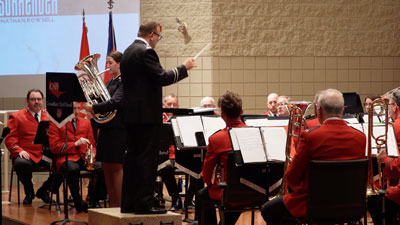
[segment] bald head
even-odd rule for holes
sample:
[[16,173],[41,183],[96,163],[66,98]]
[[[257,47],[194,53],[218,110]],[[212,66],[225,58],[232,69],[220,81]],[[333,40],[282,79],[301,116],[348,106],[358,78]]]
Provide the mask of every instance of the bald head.
[[319,96],[317,102],[319,113],[317,114],[322,114],[324,118],[322,122],[326,119],[330,117],[342,117],[342,115],[344,107],[344,100],[343,96],[341,92],[335,89],[329,89],[322,91]]
[[214,98],[208,96],[206,97],[205,97],[202,99],[200,103],[200,107],[205,108],[214,108],[216,107],[215,104]]
[[276,93],[272,93],[268,95],[267,102],[267,106],[270,111],[275,114],[279,113],[278,112],[278,106],[277,102],[278,98],[278,94]]

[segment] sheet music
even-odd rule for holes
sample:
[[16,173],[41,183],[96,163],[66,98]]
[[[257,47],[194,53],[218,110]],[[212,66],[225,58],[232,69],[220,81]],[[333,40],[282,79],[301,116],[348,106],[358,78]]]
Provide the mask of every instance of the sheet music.
[[171,121],[172,126],[174,135],[177,136],[178,136],[181,138],[181,142],[182,140],[181,135],[178,124],[177,125],[177,121],[176,118],[172,118]]
[[[376,124],[381,123],[380,118],[379,120],[378,116],[373,116],[373,123]],[[363,117],[364,123],[368,124],[368,117],[369,119],[368,114],[364,114]]]
[[347,124],[347,125],[356,129],[364,133],[363,125],[360,123],[351,123]]
[[189,108],[193,110],[193,113],[197,114],[195,113],[210,112],[214,112],[214,111],[219,109],[217,108],[207,108],[196,107],[192,108]]
[[[398,157],[398,148],[393,126],[390,124],[388,128],[387,141],[387,152],[389,156]],[[385,126],[381,125],[380,126],[378,125],[379,126],[374,126],[374,136],[377,137],[384,134],[385,132]],[[371,146],[372,147],[371,151],[373,155],[377,154],[377,146],[375,140],[372,139]],[[368,126],[367,124],[363,124],[364,130],[366,132],[364,132],[367,138],[366,153],[367,156],[368,154]]]
[[282,127],[263,127],[262,129],[261,127],[262,134],[265,141],[267,155],[268,161],[272,160],[285,161],[285,156],[286,144],[287,134],[286,130]]
[[208,141],[209,137],[217,131],[226,127],[225,121],[219,116],[202,116],[203,127],[204,129],[204,133],[206,144],[207,146],[209,142]]
[[240,149],[238,139],[236,134],[235,129],[229,129],[229,132],[232,145],[232,150],[237,151],[241,150]]
[[266,127],[273,127],[271,126],[277,127],[284,126],[288,126],[289,120],[287,119],[274,119],[270,120],[266,118],[261,118],[259,119],[246,119],[245,123],[249,126]]
[[203,129],[201,120],[200,116],[184,116],[180,117],[176,117],[177,122],[181,135],[182,142],[185,147],[191,147],[198,146],[195,135],[196,132],[203,132]]
[[356,119],[358,118],[343,118],[343,121],[344,119],[347,123],[352,124],[356,124],[360,122]]
[[245,163],[264,162],[268,161],[265,153],[264,146],[259,128],[256,128],[251,127],[247,128],[234,128],[231,130],[235,132],[239,147],[240,148],[244,164]]

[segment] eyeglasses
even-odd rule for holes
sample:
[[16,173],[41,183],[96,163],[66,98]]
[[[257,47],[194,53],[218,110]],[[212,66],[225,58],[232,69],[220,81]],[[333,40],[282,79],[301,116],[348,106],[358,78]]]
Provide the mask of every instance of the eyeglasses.
[[163,36],[162,35],[157,33],[158,32],[152,32],[156,35],[157,35],[159,40],[161,40]]
[[42,98],[29,98],[30,101],[34,102],[38,101],[42,101]]
[[388,105],[395,105],[395,103],[393,101],[392,103],[388,103]]

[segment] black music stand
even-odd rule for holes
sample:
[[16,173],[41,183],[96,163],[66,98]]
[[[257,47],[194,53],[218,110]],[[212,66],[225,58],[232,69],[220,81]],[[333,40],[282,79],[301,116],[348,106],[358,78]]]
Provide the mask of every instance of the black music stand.
[[344,106],[345,105],[343,114],[357,114],[365,112],[363,110],[363,108],[361,103],[360,96],[355,92],[349,92],[347,93],[343,93],[344,102]]
[[[65,139],[65,143],[60,152],[65,154],[66,162],[68,164],[67,142],[68,144],[68,133],[67,124],[70,119],[74,117],[73,112],[73,102],[87,102],[84,96],[77,77],[74,73],[51,73],[47,72],[46,75],[46,97],[48,115],[52,122],[56,124],[59,128],[65,125],[65,130],[66,135]],[[68,210],[68,200],[67,192],[68,188],[66,176],[64,174],[63,183],[64,213],[65,217],[64,219],[51,222],[51,225],[59,223],[64,224],[73,222],[74,223],[81,223],[88,224],[88,222],[79,220],[75,220],[69,219]]]

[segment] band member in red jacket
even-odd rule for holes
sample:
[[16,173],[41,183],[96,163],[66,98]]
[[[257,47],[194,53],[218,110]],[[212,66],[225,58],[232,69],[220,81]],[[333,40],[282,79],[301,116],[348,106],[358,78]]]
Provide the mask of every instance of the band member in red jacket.
[[[10,115],[7,125],[10,129],[10,131],[5,140],[5,144],[10,153],[14,169],[18,176],[24,187],[25,195],[26,195],[23,201],[23,204],[31,204],[35,196],[32,180],[32,172],[35,167],[42,166],[49,166],[49,163],[43,160],[43,155],[42,144],[33,144],[39,122],[42,121],[48,120],[46,110],[42,108],[43,102],[43,93],[38,89],[33,89],[28,91],[27,96],[27,107]],[[41,198],[45,203],[49,203],[49,196],[48,192],[50,188],[52,177],[51,175],[36,192],[36,197]]]
[[278,97],[279,95],[276,93],[272,93],[268,95],[267,102],[268,111],[262,114],[263,115],[267,115],[271,117],[275,117],[279,115],[278,112],[278,101],[277,103]]
[[[218,105],[221,109],[221,116],[226,124],[226,128],[217,132],[210,137],[205,159],[201,175],[207,186],[199,191],[196,195],[195,203],[196,213],[200,225],[217,225],[217,220],[215,210],[213,207],[207,207],[212,200],[221,200],[222,194],[221,188],[218,185],[218,181],[212,180],[214,169],[218,162],[223,163],[227,166],[228,153],[232,148],[227,128],[232,127],[242,127],[247,126],[240,120],[240,116],[243,112],[242,107],[242,99],[236,94],[228,91],[218,99]],[[241,212],[231,212],[225,214],[225,224],[229,224],[234,225],[239,217]],[[226,180],[227,168],[225,167],[224,175]]]
[[[75,118],[59,129],[54,123],[50,123],[49,133],[48,131],[50,148],[53,153],[57,155],[56,164],[58,170],[65,172],[67,172],[67,180],[74,202],[75,207],[78,212],[87,212],[87,203],[82,202],[82,197],[79,192],[79,175],[81,170],[85,168],[85,155],[90,145],[91,145],[95,155],[95,144],[91,124],[89,120],[79,117],[80,103],[73,102]],[[66,139],[66,134],[68,139],[67,145],[64,147]],[[68,162],[66,162],[65,154],[68,154]],[[62,183],[58,182],[57,186]],[[67,135],[66,132],[66,127],[67,125]]]
[[323,91],[318,99],[317,110],[317,115],[320,122],[321,126],[302,133],[300,145],[298,150],[287,170],[285,174],[288,186],[293,192],[286,194],[282,197],[276,198],[266,203],[262,208],[261,212],[264,219],[269,225],[281,224],[281,221],[290,219],[294,217],[304,217],[307,209],[306,205],[308,194],[309,164],[310,160],[348,160],[365,158],[365,152],[366,138],[363,133],[347,125],[346,121],[341,119],[344,107],[344,101],[343,96],[339,91],[332,89],[328,89]]
[[[385,197],[385,224],[394,224],[397,213],[400,208],[400,183],[396,186],[389,186],[387,189],[388,192]],[[392,178],[400,178],[400,159],[388,157],[386,151],[380,151],[378,155],[377,154],[378,161],[385,163],[384,169],[385,177]],[[391,116],[394,121],[393,124],[398,146],[400,143],[400,91],[395,91],[392,95],[389,104],[389,111]],[[379,196],[372,196],[368,198],[368,209],[375,225],[379,225],[382,224],[382,198]]]

